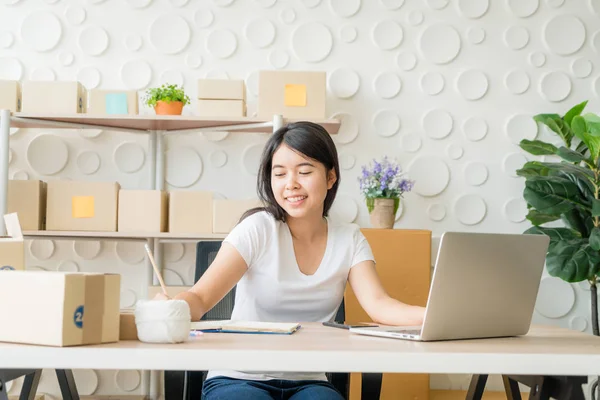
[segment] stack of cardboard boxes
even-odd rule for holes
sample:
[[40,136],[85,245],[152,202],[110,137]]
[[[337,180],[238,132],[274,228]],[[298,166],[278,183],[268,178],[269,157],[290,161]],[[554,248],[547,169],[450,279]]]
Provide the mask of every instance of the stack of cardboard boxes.
[[233,118],[246,116],[246,92],[245,85],[243,80],[207,79],[198,79],[197,98],[197,115],[201,117],[231,117]]

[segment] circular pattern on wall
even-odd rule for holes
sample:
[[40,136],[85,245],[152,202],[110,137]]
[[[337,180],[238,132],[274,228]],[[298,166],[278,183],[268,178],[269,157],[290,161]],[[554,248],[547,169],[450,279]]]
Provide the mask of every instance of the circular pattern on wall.
[[355,27],[351,26],[343,26],[340,30],[339,34],[342,41],[346,43],[351,43],[355,41],[358,35],[358,33]]
[[84,8],[76,6],[68,6],[65,11],[65,17],[68,22],[72,25],[80,25],[85,21],[86,17],[86,12]]
[[233,55],[237,48],[237,39],[234,33],[227,29],[218,29],[210,32],[207,37],[205,42],[206,50],[214,56],[223,59],[227,58]]
[[521,94],[525,92],[529,89],[530,83],[530,79],[528,75],[525,71],[521,70],[512,70],[507,73],[504,80],[504,84],[508,91],[514,94]]
[[26,171],[18,170],[20,171],[15,171],[12,175],[12,179],[15,180],[27,180],[29,179],[29,175]]
[[477,186],[481,185],[487,181],[488,177],[488,170],[485,164],[481,162],[470,162],[464,167],[465,180],[468,184],[473,186]]
[[433,156],[421,156],[416,158],[408,165],[407,169],[408,175],[416,182],[412,190],[419,195],[427,197],[439,195],[448,186],[450,179],[450,172],[445,162],[440,158]]
[[413,26],[417,26],[421,24],[424,20],[424,16],[422,12],[419,10],[412,10],[408,13],[407,18],[407,20],[409,24]]
[[450,0],[426,0],[426,2],[430,8],[436,10],[440,10],[444,8],[448,5],[449,1]]
[[539,6],[539,0],[507,0],[507,4],[510,11],[515,15],[519,17],[524,18],[528,17],[534,14],[537,10]]
[[180,261],[183,257],[185,253],[185,246],[181,243],[166,243],[162,246],[164,246],[164,256],[167,262],[174,263]]
[[579,58],[572,61],[571,68],[574,76],[578,78],[586,78],[592,73],[593,67],[592,63],[589,59]]
[[125,37],[124,42],[124,44],[126,48],[130,51],[134,52],[138,51],[142,47],[143,41],[142,37],[140,35],[134,34],[129,34]]
[[400,8],[401,8],[404,3],[404,0],[380,0],[383,6],[389,10],[396,10]]
[[202,64],[202,58],[200,55],[196,54],[188,54],[186,57],[186,65],[190,68],[195,69],[199,68]]
[[529,42],[529,33],[527,29],[523,27],[517,26],[512,26],[507,28],[504,34],[504,41],[506,45],[510,48],[514,50],[519,50],[525,47]]
[[384,99],[390,99],[396,97],[400,91],[402,86],[401,80],[395,73],[391,72],[384,72],[377,75],[373,82],[373,86],[375,93]]
[[422,142],[420,136],[416,134],[406,134],[401,137],[401,147],[404,151],[412,153],[417,151],[421,148]]
[[330,216],[332,220],[341,222],[346,223],[352,223],[356,218],[358,214],[358,206],[355,200],[351,196],[344,194],[337,194],[336,199],[332,205],[330,212]]
[[186,48],[191,39],[191,30],[186,20],[178,15],[162,15],[155,19],[153,23],[149,26],[148,36],[151,43],[158,51],[164,54],[178,54]]
[[466,33],[468,41],[474,44],[481,44],[485,39],[486,35],[485,31],[481,28],[477,27],[471,27],[467,29],[467,33]]
[[171,185],[175,187],[182,188],[188,187],[192,185],[200,178],[203,169],[203,165],[201,157],[194,149],[187,147],[174,147],[176,148],[169,149],[166,156],[166,181]]
[[405,71],[409,71],[414,69],[416,67],[417,63],[417,58],[414,53],[406,52],[402,52],[398,54],[397,59],[397,65],[402,69]]
[[32,240],[30,243],[30,254],[38,260],[46,260],[50,258],[54,254],[55,248],[54,242],[51,240],[42,239],[38,240]]
[[73,372],[73,377],[75,381],[78,392],[82,395],[91,395],[97,390],[99,382],[97,372],[91,369],[74,369]]
[[400,119],[396,111],[392,110],[381,110],[375,114],[373,118],[373,122],[374,128],[377,134],[384,137],[389,137],[395,135],[399,131],[400,127]]
[[58,44],[62,36],[62,27],[60,21],[53,13],[44,11],[36,11],[26,15],[22,22],[20,31],[23,42],[34,50],[40,52],[45,52],[54,49]]
[[446,215],[446,207],[442,204],[437,203],[429,206],[428,211],[427,210],[429,217],[432,221],[440,221],[444,219]]
[[81,82],[88,90],[97,88],[100,85],[101,79],[100,71],[94,67],[83,67],[77,74],[77,80]]
[[347,154],[342,154],[339,156],[339,160],[340,168],[341,168],[345,170],[350,170],[354,167],[356,163],[356,159],[353,155]]
[[359,133],[359,125],[356,119],[353,114],[342,112],[333,114],[330,118],[332,119],[336,119],[340,121],[340,127],[337,135],[332,135],[332,139],[337,143],[342,144],[346,144],[351,142],[355,140]]
[[540,81],[540,93],[548,100],[554,102],[560,102],[568,97],[572,88],[571,81],[568,75],[561,71],[552,71],[554,72],[549,72],[543,75]]
[[292,24],[296,19],[296,12],[291,8],[286,8],[281,11],[280,16],[281,21],[286,24]]
[[269,55],[269,61],[271,65],[275,68],[280,69],[285,68],[288,64],[290,60],[290,57],[286,51],[282,50],[273,50]]
[[23,73],[23,67],[21,63],[17,59],[6,57],[0,57],[0,79],[7,80],[21,80]]
[[163,271],[163,275],[164,281],[167,286],[183,286],[184,282],[183,279],[179,273],[171,269],[166,269],[166,267]]
[[522,168],[524,164],[528,161],[526,157],[521,153],[510,153],[505,156],[503,160],[503,169],[506,174],[512,177],[518,177],[515,170]]
[[247,23],[245,27],[245,35],[247,39],[250,43],[256,47],[261,48],[267,47],[272,44],[274,40],[276,35],[276,31],[275,27],[271,21],[266,18],[255,18]]
[[255,144],[247,147],[243,152],[242,159],[242,163],[246,172],[252,175],[257,176],[262,152],[264,145]]
[[218,168],[222,167],[227,163],[227,159],[228,159],[227,155],[224,151],[220,150],[210,152],[209,159],[212,166]]
[[333,45],[333,41],[332,34],[326,26],[317,22],[309,22],[299,26],[293,31],[291,39],[291,46],[297,58],[303,61],[314,63],[324,60],[331,52]]
[[115,164],[120,171],[126,173],[132,173],[137,171],[144,165],[145,159],[145,153],[143,148],[136,142],[124,142],[117,147],[114,152],[113,157]]
[[85,260],[91,260],[95,258],[99,255],[102,248],[102,241],[80,240],[76,240],[73,244],[73,249],[76,255]]
[[228,137],[229,133],[230,132],[224,131],[215,131],[211,132],[205,131],[200,133],[202,134],[201,135],[210,141],[215,142],[221,141]]
[[443,139],[451,133],[453,126],[453,120],[451,115],[447,111],[439,109],[435,109],[425,113],[422,120],[422,126],[426,134],[433,139]]
[[550,50],[559,55],[570,55],[577,51],[584,45],[586,37],[586,31],[585,27],[580,19],[571,15],[557,15],[549,20],[545,25],[543,29],[543,39],[546,45]]
[[534,52],[529,55],[529,61],[532,66],[537,67],[541,67],[545,64],[546,60],[546,56],[543,53],[539,52]]
[[31,80],[40,81],[54,81],[56,78],[55,72],[50,68],[48,67],[36,67],[31,73],[30,78]]
[[130,289],[126,289],[121,291],[120,296],[120,309],[133,307],[135,304],[137,299],[137,295],[136,294],[133,290]]
[[523,114],[520,114],[509,117],[505,126],[505,132],[513,144],[519,144],[521,140],[525,139],[530,140],[534,140],[538,134],[538,126],[535,120],[531,116]]
[[461,158],[464,154],[464,149],[459,145],[454,143],[450,143],[446,148],[446,152],[449,158],[453,160],[457,160]]
[[100,157],[97,152],[91,151],[83,151],[78,155],[76,163],[79,170],[84,174],[89,175],[93,174],[99,170],[101,163]]
[[78,43],[79,47],[83,53],[92,56],[98,56],[104,53],[107,49],[109,45],[109,37],[107,33],[103,28],[99,27],[88,27],[82,30],[78,38]]
[[347,18],[353,16],[360,10],[361,4],[361,0],[330,0],[330,6],[333,13],[341,17]]
[[8,31],[4,31],[0,32],[0,47],[5,48],[9,48],[13,45],[14,41],[14,37],[12,33]]
[[116,386],[122,390],[127,392],[131,392],[138,388],[140,384],[141,380],[141,376],[138,370],[120,370],[115,372],[115,382]]
[[79,268],[78,264],[72,261],[62,261],[57,267],[57,271],[72,272],[78,272]]
[[419,38],[418,43],[418,47],[425,58],[431,62],[438,64],[446,64],[453,60],[458,56],[461,46],[461,40],[459,34],[452,26],[444,24],[434,24],[425,29]]
[[384,20],[377,23],[372,30],[372,40],[377,47],[383,50],[391,50],[399,46],[403,40],[403,29],[395,20]]
[[139,9],[147,7],[153,1],[151,0],[126,0],[127,2],[131,7]]
[[488,11],[489,7],[489,0],[458,0],[457,6],[460,13],[465,17],[473,19],[477,19],[483,16]]
[[[37,136],[32,140],[27,148],[27,160],[31,168],[41,175],[53,175],[63,170],[67,163],[69,156],[68,148],[64,141],[59,137],[51,134],[42,134]],[[52,154],[52,157],[48,157],[47,154]]]
[[505,216],[509,221],[517,223],[524,221],[528,212],[527,203],[521,198],[512,198],[507,201],[504,206],[504,212]]
[[569,322],[569,325],[571,329],[579,331],[584,332],[586,331],[588,326],[588,322],[586,318],[582,316],[573,316]]
[[575,293],[572,285],[558,278],[552,277],[546,277],[541,280],[535,307],[536,311],[541,315],[548,318],[559,318],[563,317],[569,313],[573,307],[575,302]]
[[487,92],[489,84],[486,76],[482,71],[472,69],[460,73],[456,81],[456,86],[459,93],[467,100],[477,100],[483,97]]
[[160,84],[172,84],[180,86],[184,86],[184,79],[183,75],[180,71],[172,69],[170,69],[161,73],[159,80]]
[[479,195],[471,194],[467,194],[458,198],[454,206],[454,211],[460,223],[467,225],[474,225],[480,223],[485,217],[487,210],[486,203]]
[[194,21],[197,27],[202,28],[206,28],[213,24],[214,19],[214,15],[211,10],[207,9],[199,9],[201,10],[197,10],[194,14]]
[[425,72],[421,77],[420,82],[420,86],[422,91],[427,94],[432,96],[441,93],[445,86],[445,81],[443,75],[437,72]]
[[137,264],[143,261],[145,256],[145,253],[143,249],[143,244],[141,243],[129,241],[118,241],[115,248],[116,254],[119,259],[124,262],[131,265]]
[[343,67],[335,70],[329,75],[328,83],[330,89],[335,96],[339,98],[349,98],[355,95],[359,89],[360,85],[360,79],[358,74],[350,68]]
[[122,81],[127,88],[133,90],[140,90],[145,88],[150,82],[152,78],[152,70],[150,66],[146,61],[140,60],[131,60],[122,65],[120,73]]

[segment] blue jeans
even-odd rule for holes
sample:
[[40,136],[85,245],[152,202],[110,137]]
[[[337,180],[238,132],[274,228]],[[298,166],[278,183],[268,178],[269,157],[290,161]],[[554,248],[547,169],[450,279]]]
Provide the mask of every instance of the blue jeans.
[[204,382],[202,392],[202,400],[234,400],[238,399],[251,400],[343,400],[342,396],[328,381],[308,380],[301,381],[279,380],[258,381],[250,380],[245,380],[219,376],[208,379]]

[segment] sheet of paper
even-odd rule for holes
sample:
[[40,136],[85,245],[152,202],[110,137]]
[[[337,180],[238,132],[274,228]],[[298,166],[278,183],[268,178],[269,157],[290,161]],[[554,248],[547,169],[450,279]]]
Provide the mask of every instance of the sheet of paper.
[[107,114],[128,114],[128,110],[127,93],[108,93],[105,97],[105,108]]
[[284,105],[290,107],[306,107],[306,85],[300,84],[286,84],[285,86]]
[[95,214],[94,203],[94,196],[72,196],[72,218],[93,218]]

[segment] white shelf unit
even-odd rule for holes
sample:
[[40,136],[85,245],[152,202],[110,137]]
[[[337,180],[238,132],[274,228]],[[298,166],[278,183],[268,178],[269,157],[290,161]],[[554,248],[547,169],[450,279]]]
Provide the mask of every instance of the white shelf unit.
[[[273,133],[285,124],[297,120],[286,120],[280,115],[274,115],[271,121],[251,117],[235,118],[207,118],[183,116],[142,115],[128,116],[93,115],[87,114],[52,115],[13,113],[9,110],[0,110],[0,216],[7,213],[7,202],[10,128],[98,129],[150,135],[149,147],[151,172],[148,189],[163,190],[165,185],[165,153],[164,141],[165,135],[222,131],[235,131],[265,133]],[[161,242],[194,242],[224,239],[225,234],[192,234],[100,232],[72,231],[24,231],[24,237],[30,239],[85,240],[122,240],[147,242],[152,251],[160,269],[162,259]],[[143,374],[142,386],[151,399],[158,399],[160,378],[157,371]],[[331,134],[337,134],[341,121],[333,120],[312,120],[324,127]],[[154,275],[152,265],[146,260],[146,278],[149,285],[159,285],[158,280]],[[0,236],[6,232],[3,218],[0,218]]]

